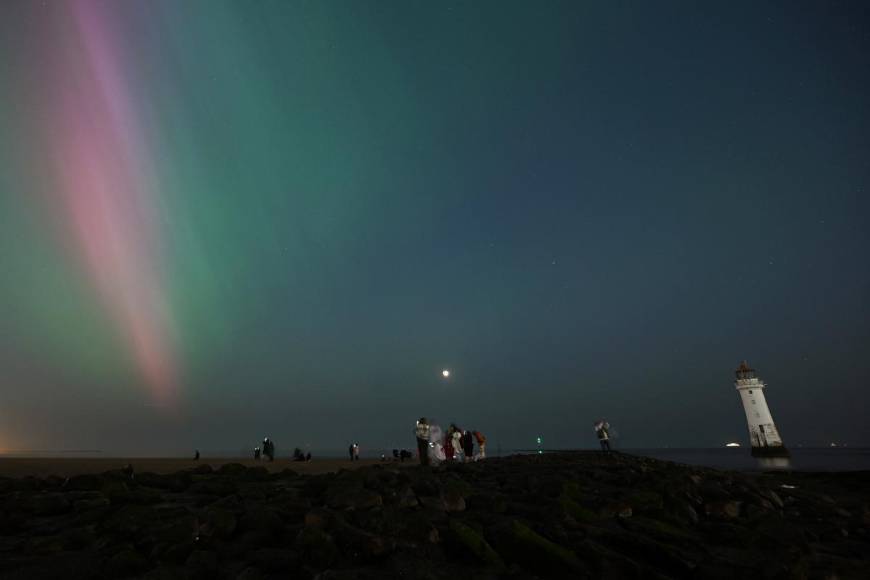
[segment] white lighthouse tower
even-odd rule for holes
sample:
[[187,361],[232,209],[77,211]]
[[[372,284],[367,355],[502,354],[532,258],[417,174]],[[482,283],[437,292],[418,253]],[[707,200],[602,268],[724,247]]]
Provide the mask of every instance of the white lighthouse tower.
[[767,404],[763,390],[766,385],[757,378],[754,370],[748,366],[747,362],[743,361],[735,372],[736,377],[735,386],[741,398],[747,419],[753,456],[782,457],[788,457],[789,453],[783,442],[775,425]]

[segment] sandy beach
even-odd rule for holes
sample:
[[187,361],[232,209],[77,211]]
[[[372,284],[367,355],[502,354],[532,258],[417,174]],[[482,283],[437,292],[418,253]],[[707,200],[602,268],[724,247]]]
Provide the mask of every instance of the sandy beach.
[[[84,474],[96,474],[122,468],[129,464],[133,466],[135,472],[149,472],[161,474],[171,473],[205,464],[210,465],[214,470],[228,463],[239,463],[248,467],[261,466],[272,472],[279,472],[289,468],[300,474],[319,474],[384,463],[376,459],[363,459],[353,462],[347,459],[333,458],[313,459],[309,462],[295,462],[288,459],[277,459],[273,462],[255,460],[251,458],[202,458],[198,461],[187,458],[62,458],[28,457],[0,457],[0,477],[47,477],[52,476],[67,477]],[[407,461],[395,465],[411,465],[414,461]]]

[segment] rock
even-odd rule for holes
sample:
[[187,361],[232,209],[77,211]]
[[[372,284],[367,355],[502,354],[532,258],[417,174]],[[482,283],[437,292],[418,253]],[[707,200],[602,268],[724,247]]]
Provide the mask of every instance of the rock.
[[211,551],[199,550],[191,552],[185,564],[185,571],[187,578],[194,580],[201,579],[205,580],[214,578],[217,574],[219,567],[218,555]]
[[698,514],[694,507],[689,502],[678,500],[671,505],[671,513],[676,517],[691,524],[697,524],[699,520]]
[[340,517],[334,519],[333,535],[342,553],[351,559],[365,561],[380,557],[391,552],[395,547],[395,541],[368,532],[350,524]]
[[87,526],[79,528],[74,528],[63,532],[62,536],[65,547],[75,550],[80,550],[94,546],[97,540],[94,526]]
[[271,572],[287,572],[295,570],[300,566],[300,555],[293,551],[284,549],[273,549],[265,548],[254,551],[248,554],[247,560],[256,566],[261,570]]
[[99,497],[88,498],[76,500],[73,504],[74,511],[79,512],[109,508],[110,502],[105,496],[97,496]]
[[277,534],[283,529],[283,523],[281,519],[273,510],[262,507],[255,507],[246,511],[239,521],[239,528],[244,531],[262,531],[271,534]]
[[125,548],[108,559],[103,568],[103,574],[109,578],[125,578],[139,574],[147,568],[148,564],[144,557],[131,548]]
[[399,507],[405,509],[410,508],[414,508],[419,506],[419,502],[416,496],[411,488],[405,486],[398,494],[398,503]]
[[600,509],[599,514],[601,518],[611,518],[615,517],[622,518],[630,518],[633,514],[633,510],[631,506],[623,502],[617,502],[615,503],[607,504]]
[[247,466],[237,463],[228,463],[219,467],[216,472],[218,475],[231,477],[235,477],[245,475],[248,470]]
[[655,511],[663,509],[664,502],[661,494],[651,491],[640,490],[634,492],[627,498],[627,502],[635,511],[646,512]]
[[364,488],[351,488],[339,493],[332,494],[328,501],[329,508],[337,509],[360,510],[368,509],[383,505],[383,501],[381,495]]
[[324,509],[314,509],[305,514],[304,521],[304,525],[307,527],[311,527],[325,530],[334,517],[332,513]]
[[523,556],[530,559],[539,567],[536,569],[559,570],[566,570],[576,574],[588,575],[589,571],[574,552],[547,539],[519,521],[514,520],[511,525],[512,538],[516,546],[520,549]]
[[[203,463],[188,469],[187,473],[195,475],[209,475],[215,472],[211,465],[206,463]],[[239,464],[228,464],[231,465],[241,465]]]
[[412,488],[415,494],[419,497],[429,497],[438,495],[438,489],[432,481],[427,479],[425,480],[418,480],[413,483]]
[[463,497],[458,492],[451,490],[447,490],[441,497],[445,511],[450,512],[460,512],[466,510],[466,503]]
[[730,494],[726,491],[722,485],[714,481],[704,481],[699,487],[699,492],[702,498],[707,502],[722,502],[730,500],[731,498]]
[[737,518],[740,513],[740,506],[741,502],[731,500],[729,501],[718,501],[705,504],[705,512],[707,516],[716,519],[728,520]]
[[243,479],[247,481],[260,481],[260,482],[269,480],[271,476],[269,472],[265,467],[261,466],[254,466],[256,467],[247,468],[243,475]]
[[440,497],[427,496],[423,496],[419,498],[419,503],[425,508],[435,511],[446,512],[446,507],[442,498]]
[[63,486],[66,490],[91,491],[97,491],[101,489],[105,482],[104,478],[101,475],[87,474],[78,475],[68,478]]
[[40,516],[54,516],[65,513],[71,510],[72,506],[69,500],[61,493],[44,493],[31,496],[26,508],[34,514]]
[[324,531],[310,527],[306,527],[298,535],[296,542],[300,549],[304,560],[314,565],[324,568],[329,567],[339,556],[339,552],[332,537]]
[[238,486],[231,481],[224,479],[207,479],[194,482],[188,489],[188,493],[221,496],[225,496],[233,494],[238,491]]
[[220,508],[212,507],[205,512],[204,524],[200,526],[200,535],[211,536],[219,538],[229,538],[234,532],[237,526],[237,518],[232,512]]
[[781,510],[784,509],[784,502],[776,492],[771,490],[761,490],[761,495],[766,499],[772,503],[775,507]]
[[255,567],[248,567],[244,569],[237,575],[235,580],[265,580],[265,576]]
[[582,523],[590,523],[599,520],[599,516],[594,512],[584,507],[568,497],[563,496],[560,500],[560,504],[565,514],[571,517],[575,522]]
[[470,553],[474,555],[481,563],[494,568],[499,571],[503,571],[505,567],[504,561],[479,532],[456,519],[450,519],[450,530],[453,538]]

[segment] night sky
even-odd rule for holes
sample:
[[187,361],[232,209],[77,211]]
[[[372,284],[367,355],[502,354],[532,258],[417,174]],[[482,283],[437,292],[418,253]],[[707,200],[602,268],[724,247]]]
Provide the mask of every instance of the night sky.
[[617,433],[616,447],[711,446],[749,439],[732,372],[746,358],[768,384],[767,398],[786,445],[838,442],[870,445],[870,223],[870,20],[863,2],[512,2],[66,1],[6,0],[0,11],[0,450],[101,449],[108,453],[155,454],[248,449],[268,434],[284,454],[297,445],[340,450],[356,439],[365,450],[413,446],[413,422],[421,415],[485,432],[492,448],[531,447],[539,434],[547,447],[594,447],[593,420],[606,416]]

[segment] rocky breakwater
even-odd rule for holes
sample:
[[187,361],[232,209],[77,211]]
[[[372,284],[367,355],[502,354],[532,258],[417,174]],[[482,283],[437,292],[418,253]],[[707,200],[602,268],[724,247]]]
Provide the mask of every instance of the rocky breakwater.
[[0,577],[7,578],[311,578],[326,579],[665,578],[870,578],[870,474],[744,474],[691,467],[619,454],[567,453],[521,456],[433,468],[387,464],[323,475],[301,476],[289,469],[277,474],[232,463],[214,471],[208,465],[169,475],[136,473],[133,469],[68,478],[0,479]]

